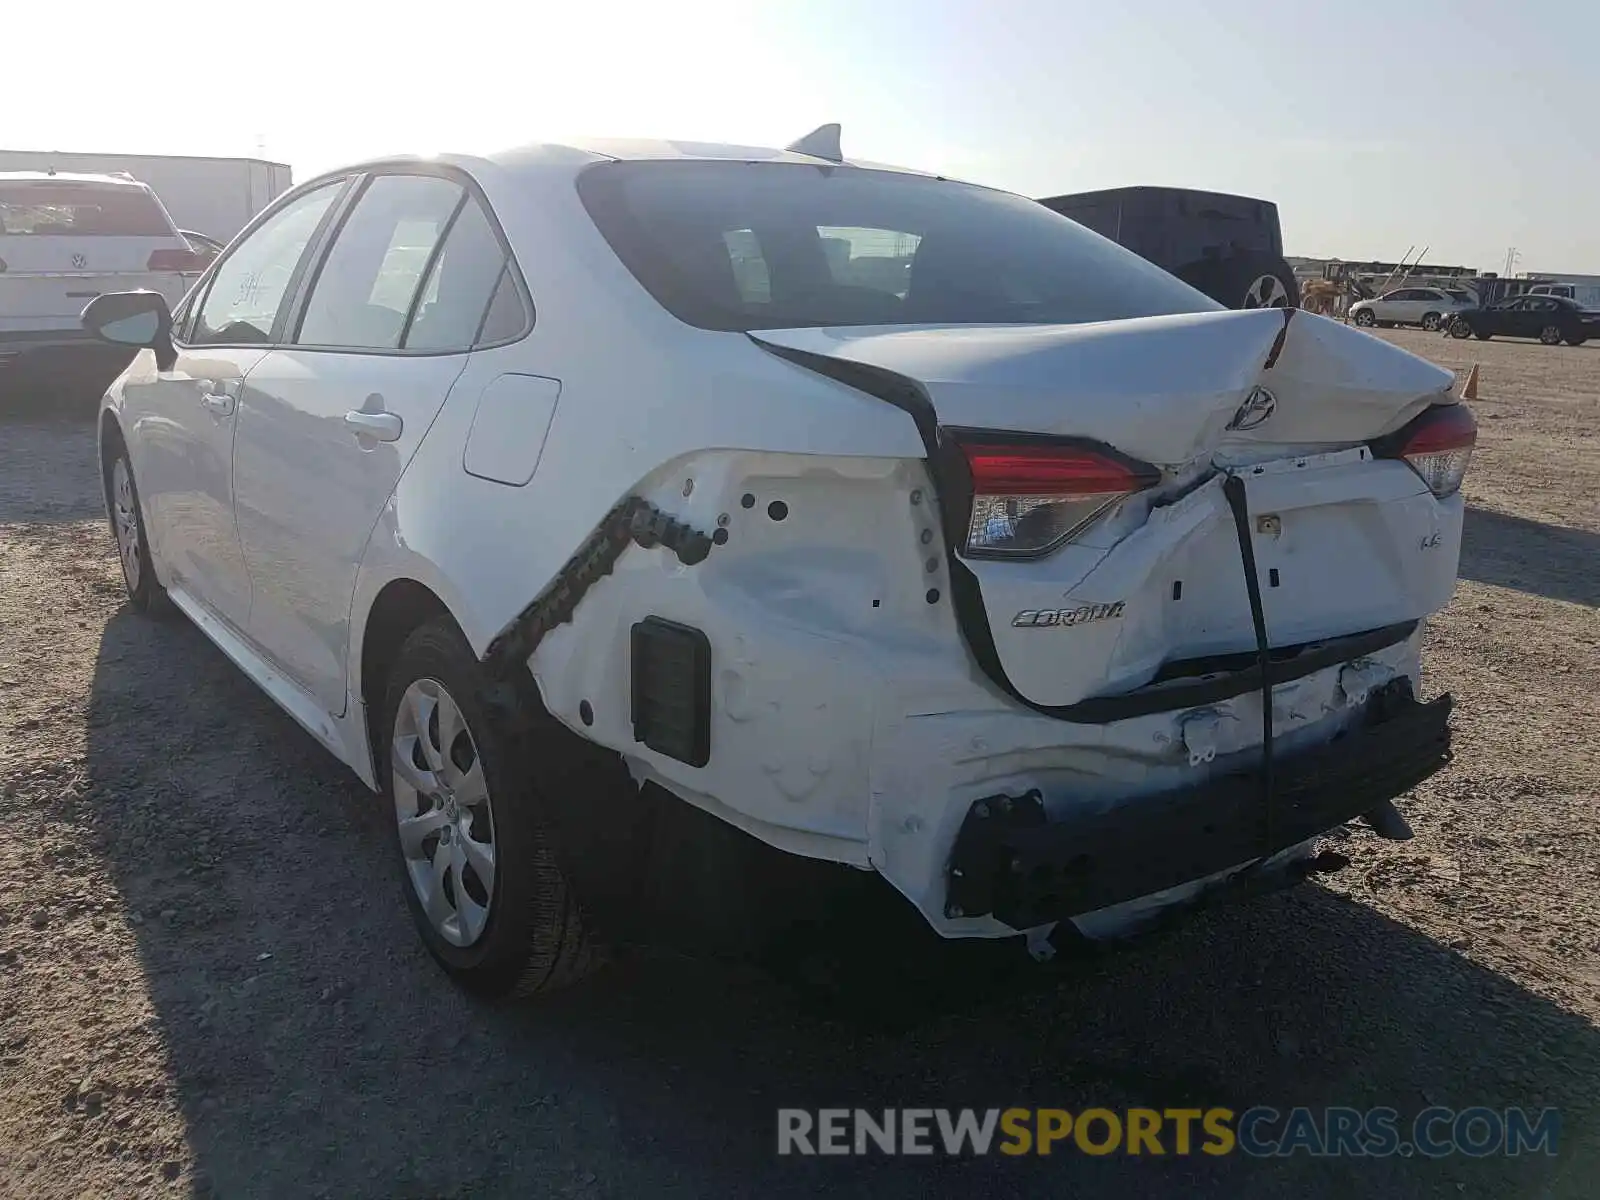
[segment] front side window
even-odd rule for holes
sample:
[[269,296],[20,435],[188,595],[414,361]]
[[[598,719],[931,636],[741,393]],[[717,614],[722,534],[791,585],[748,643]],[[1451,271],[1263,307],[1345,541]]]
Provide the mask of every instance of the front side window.
[[264,344],[270,342],[277,317],[302,256],[345,181],[340,179],[315,189],[288,203],[240,242],[216,267],[189,340],[194,344]]
[[378,350],[398,350],[413,305],[436,248],[465,196],[462,187],[445,178],[421,175],[392,175],[373,178],[357,201],[334,240],[313,285],[294,341],[299,345]]
[[682,320],[702,328],[728,330],[840,325],[1070,323],[1221,309],[1220,305],[1145,260],[1033,201],[993,190],[920,176],[852,167],[822,169],[808,164],[672,161],[602,163],[583,172],[577,186],[586,209],[619,258],[653,297]]

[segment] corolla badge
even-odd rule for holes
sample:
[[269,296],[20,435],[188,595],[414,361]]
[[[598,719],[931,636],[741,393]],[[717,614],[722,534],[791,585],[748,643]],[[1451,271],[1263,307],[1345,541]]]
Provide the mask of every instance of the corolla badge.
[[1276,398],[1272,393],[1263,387],[1258,386],[1253,389],[1227,425],[1228,430],[1248,430],[1259,426],[1272,416],[1276,408]]
[[1066,628],[1089,622],[1123,617],[1126,601],[1080,605],[1074,608],[1034,610],[1023,610],[1015,615],[1011,623],[1013,627],[1039,628],[1044,627]]
[[88,263],[85,255],[81,253],[74,253],[71,257],[72,266],[76,269],[84,269]]

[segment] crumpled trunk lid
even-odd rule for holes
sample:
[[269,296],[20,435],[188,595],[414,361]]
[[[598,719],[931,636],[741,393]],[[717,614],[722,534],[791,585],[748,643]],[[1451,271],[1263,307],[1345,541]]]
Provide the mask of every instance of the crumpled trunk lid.
[[1154,680],[1225,669],[1227,657],[1256,649],[1237,530],[1221,486],[1228,472],[1243,478],[1270,645],[1279,649],[1419,620],[1449,601],[1456,573],[1461,513],[1460,496],[1440,502],[1404,462],[1374,459],[1367,443],[1404,425],[1428,405],[1447,399],[1452,374],[1370,335],[1309,313],[1258,310],[1208,312],[1069,326],[936,327],[759,331],[752,338],[802,361],[848,363],[913,382],[930,403],[940,440],[967,428],[1053,435],[1096,441],[1161,468],[1162,484],[1125,501],[1059,549],[1036,559],[1001,561],[958,556],[951,572],[970,572],[995,654],[1013,690],[1037,707],[1059,708],[1144,686]]

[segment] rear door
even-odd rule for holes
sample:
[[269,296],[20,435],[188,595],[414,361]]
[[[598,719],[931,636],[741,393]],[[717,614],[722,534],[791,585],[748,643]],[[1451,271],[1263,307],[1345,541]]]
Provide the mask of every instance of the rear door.
[[1401,323],[1412,324],[1420,322],[1425,304],[1426,293],[1419,289],[1407,288],[1393,293],[1389,306],[1388,319]]
[[508,262],[508,251],[484,204],[464,178],[448,173],[388,173],[369,176],[304,290],[287,344],[274,349],[251,371],[241,398],[239,435],[235,450],[235,493],[239,535],[253,590],[249,638],[330,714],[344,712],[349,609],[360,559],[373,526],[468,358]]
[[0,329],[16,332],[78,330],[78,317],[89,300],[102,293],[146,288],[162,292],[175,307],[190,282],[181,272],[198,273],[198,262],[185,262],[187,246],[152,192],[134,183],[40,176],[0,179]]
[[1535,336],[1537,331],[1535,327],[1537,318],[1533,310],[1536,299],[1530,296],[1521,296],[1506,302],[1503,309],[1498,310],[1495,331],[1508,336],[1523,337]]
[[1522,336],[1539,337],[1543,329],[1550,325],[1565,327],[1567,323],[1559,301],[1549,296],[1529,297],[1524,303],[1525,315],[1522,319]]

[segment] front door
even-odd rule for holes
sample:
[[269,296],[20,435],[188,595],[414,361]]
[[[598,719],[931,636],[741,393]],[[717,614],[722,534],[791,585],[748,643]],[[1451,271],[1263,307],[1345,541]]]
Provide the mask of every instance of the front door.
[[232,500],[233,471],[232,458],[237,398],[244,375],[265,355],[264,349],[181,347],[172,370],[129,379],[124,391],[128,412],[136,414],[131,445],[136,447],[134,467],[153,550],[165,569],[167,586],[185,593],[242,631],[248,616],[251,589],[234,527]]
[[236,530],[233,502],[235,433],[241,392],[246,375],[264,358],[297,268],[339,190],[339,185],[327,185],[291,201],[257,228],[217,264],[192,312],[182,315],[174,337],[177,356],[173,369],[128,382],[129,410],[137,414],[135,470],[155,551],[170,577],[166,581],[242,632],[247,624],[252,592]]
[[349,611],[362,554],[383,508],[469,357],[507,258],[497,234],[477,201],[456,180],[440,174],[383,174],[369,178],[327,252],[286,345],[276,348],[251,372],[241,399],[235,486],[238,531],[254,590],[249,637],[327,712],[345,712]]

